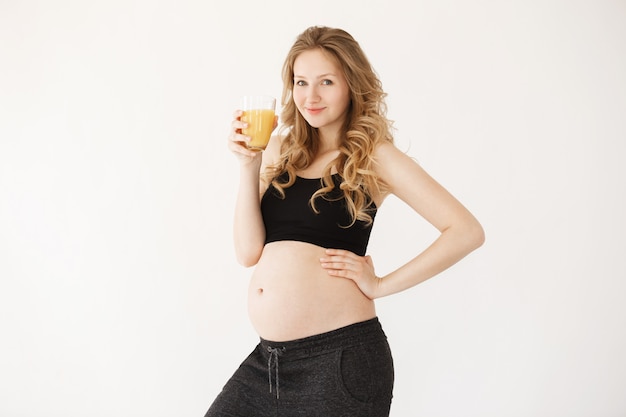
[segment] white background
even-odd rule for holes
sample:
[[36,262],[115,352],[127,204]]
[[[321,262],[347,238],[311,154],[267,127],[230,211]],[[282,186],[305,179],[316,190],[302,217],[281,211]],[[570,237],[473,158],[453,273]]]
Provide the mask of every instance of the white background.
[[[238,164],[224,146],[232,113],[242,93],[281,94],[280,66],[296,35],[312,24],[344,27],[360,42],[388,91],[389,117],[396,121],[397,145],[414,157],[477,216],[486,229],[487,243],[449,271],[404,293],[378,301],[378,312],[394,351],[397,378],[392,416],[626,417],[626,261],[626,169],[626,2],[617,0],[439,1],[372,0],[297,2],[290,0],[242,1],[0,1],[0,417],[60,416],[202,416],[220,388],[258,340],[246,316],[246,286],[251,271],[235,264],[230,233]],[[434,229],[392,197],[380,209],[369,250],[380,276],[407,261],[435,238]]]

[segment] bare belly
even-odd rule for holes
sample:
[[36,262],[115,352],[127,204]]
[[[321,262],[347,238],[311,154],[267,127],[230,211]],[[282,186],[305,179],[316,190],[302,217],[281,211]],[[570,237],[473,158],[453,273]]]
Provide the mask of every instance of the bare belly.
[[331,277],[321,268],[319,260],[324,254],[324,249],[308,243],[289,241],[281,241],[267,244],[251,278],[248,297],[248,308],[251,321],[258,334],[265,339],[275,341],[293,340],[325,332],[375,317],[374,301],[366,298],[353,281],[343,278]]

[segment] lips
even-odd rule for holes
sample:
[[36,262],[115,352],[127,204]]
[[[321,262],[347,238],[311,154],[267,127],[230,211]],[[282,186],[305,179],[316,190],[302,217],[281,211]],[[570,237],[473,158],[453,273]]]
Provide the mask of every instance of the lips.
[[308,113],[311,115],[316,115],[322,112],[325,108],[306,108],[307,113]]

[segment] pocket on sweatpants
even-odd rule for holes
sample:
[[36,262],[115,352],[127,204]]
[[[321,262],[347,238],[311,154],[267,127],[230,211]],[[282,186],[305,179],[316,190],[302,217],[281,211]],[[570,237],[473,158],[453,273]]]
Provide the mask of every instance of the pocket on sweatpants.
[[392,357],[386,340],[375,342],[342,349],[339,356],[339,367],[338,371],[340,386],[349,397],[361,403],[370,403],[382,399],[391,399],[393,387],[394,374]]

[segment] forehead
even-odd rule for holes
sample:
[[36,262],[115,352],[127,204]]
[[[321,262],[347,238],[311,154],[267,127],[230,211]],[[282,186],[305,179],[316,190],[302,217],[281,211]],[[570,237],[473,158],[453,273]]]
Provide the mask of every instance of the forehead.
[[319,75],[332,73],[338,76],[341,75],[341,69],[336,60],[333,56],[319,48],[308,50],[301,53],[297,56],[294,62],[294,76],[299,76],[314,77]]

